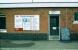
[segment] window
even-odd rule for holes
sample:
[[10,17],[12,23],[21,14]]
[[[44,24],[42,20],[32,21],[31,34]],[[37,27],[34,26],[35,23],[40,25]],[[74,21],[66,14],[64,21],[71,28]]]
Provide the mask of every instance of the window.
[[0,17],[0,29],[6,29],[6,22],[5,24],[6,18],[4,17]]
[[0,32],[7,32],[6,27],[6,18],[5,14],[1,13],[0,14]]
[[78,12],[75,12],[74,15],[74,19],[73,24],[78,24]]
[[0,29],[6,29],[6,18],[4,14],[0,13]]
[[77,21],[78,21],[78,12],[75,12],[74,16],[74,20]]
[[23,30],[36,30],[36,31],[40,29],[39,26],[39,15],[15,15],[15,20],[14,18],[15,24],[15,30],[19,31],[17,29],[21,28]]

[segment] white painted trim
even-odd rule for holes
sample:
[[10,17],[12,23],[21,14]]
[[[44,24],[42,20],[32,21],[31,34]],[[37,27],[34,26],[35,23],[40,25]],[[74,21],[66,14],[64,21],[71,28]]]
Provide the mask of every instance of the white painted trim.
[[78,21],[73,21],[73,24],[78,24]]
[[5,29],[0,29],[0,32],[5,33],[8,31]]
[[50,40],[50,15],[48,13],[48,40]]
[[33,2],[78,2],[78,0],[33,0]]
[[26,2],[32,2],[32,0],[3,0],[1,1],[0,2],[1,3],[15,3]]
[[12,4],[8,3],[3,3],[5,4],[0,4],[0,8],[24,8],[31,7],[29,8],[34,7],[78,7],[78,3],[10,3]]
[[26,2],[45,2],[43,3],[48,2],[78,2],[78,0],[4,0],[0,1],[0,3],[13,3]]
[[61,27],[61,23],[60,25],[61,21],[61,15],[60,17],[61,12],[60,10],[59,19],[59,41],[61,38],[61,31],[60,33]]

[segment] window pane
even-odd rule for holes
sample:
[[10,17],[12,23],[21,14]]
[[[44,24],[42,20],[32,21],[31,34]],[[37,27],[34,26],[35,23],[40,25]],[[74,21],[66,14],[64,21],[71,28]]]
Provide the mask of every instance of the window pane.
[[77,20],[78,22],[78,12],[75,12],[75,20]]
[[0,29],[6,29],[6,18],[4,17],[0,17]]

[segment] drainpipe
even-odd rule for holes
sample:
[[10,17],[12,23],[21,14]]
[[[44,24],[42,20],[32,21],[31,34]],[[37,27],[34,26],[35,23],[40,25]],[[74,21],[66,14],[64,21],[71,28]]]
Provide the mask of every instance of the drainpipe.
[[68,24],[67,21],[68,23],[67,12],[67,7],[66,9],[66,28],[68,28]]

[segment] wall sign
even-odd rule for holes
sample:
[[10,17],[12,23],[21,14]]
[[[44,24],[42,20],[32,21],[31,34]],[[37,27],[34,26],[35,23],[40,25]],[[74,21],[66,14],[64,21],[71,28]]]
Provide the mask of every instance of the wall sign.
[[39,30],[39,15],[15,15],[15,28],[23,28],[23,30]]
[[49,11],[49,14],[60,14],[60,11]]

